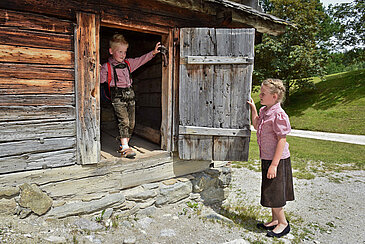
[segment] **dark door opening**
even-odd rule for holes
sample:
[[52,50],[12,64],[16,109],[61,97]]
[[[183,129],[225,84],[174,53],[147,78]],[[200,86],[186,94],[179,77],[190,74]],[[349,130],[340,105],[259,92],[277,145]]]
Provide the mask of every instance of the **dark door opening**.
[[[136,126],[129,145],[137,152],[136,158],[148,156],[161,149],[160,132],[162,112],[161,101],[162,65],[161,55],[157,55],[156,57],[142,66],[132,73],[133,79],[133,88],[136,94]],[[116,28],[102,27],[100,35],[100,63],[102,64],[108,61],[109,56],[109,41],[114,34],[118,33],[122,34],[129,43],[129,47],[127,53],[127,58],[133,58],[141,56],[154,48],[157,42],[161,41],[161,36]],[[112,104],[101,101],[100,103],[101,111],[100,121],[101,145],[101,159],[106,158],[121,157],[117,151],[119,144],[117,121],[115,116]]]

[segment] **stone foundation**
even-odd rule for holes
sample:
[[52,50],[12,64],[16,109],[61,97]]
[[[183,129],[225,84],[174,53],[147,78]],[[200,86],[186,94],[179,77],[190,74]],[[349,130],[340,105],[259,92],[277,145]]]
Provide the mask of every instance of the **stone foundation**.
[[98,198],[96,191],[89,199],[85,198],[81,200],[69,201],[68,202],[52,199],[52,193],[47,194],[38,187],[37,184],[25,183],[16,186],[0,188],[0,214],[10,215],[15,214],[21,218],[25,218],[31,214],[53,218],[62,218],[70,216],[78,216],[103,212],[103,215],[111,216],[111,214],[115,213],[122,217],[140,213],[148,215],[156,208],[169,204],[190,200],[203,203],[205,205],[219,205],[225,200],[228,195],[228,186],[231,180],[231,169],[228,165],[216,168],[211,168],[204,171],[166,180],[159,182],[143,184],[139,186],[127,189],[113,191],[111,188],[108,194],[104,194]]

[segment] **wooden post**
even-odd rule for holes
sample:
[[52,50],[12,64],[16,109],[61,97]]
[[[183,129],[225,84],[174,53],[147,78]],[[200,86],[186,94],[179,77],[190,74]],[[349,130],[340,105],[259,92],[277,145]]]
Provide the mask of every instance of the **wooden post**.
[[77,12],[77,28],[75,38],[75,51],[76,65],[75,69],[76,75],[76,92],[77,124],[77,133],[78,163],[83,164],[90,164],[97,163],[100,159],[100,112],[99,89],[99,38],[100,22],[95,14]]
[[162,108],[162,113],[161,134],[161,148],[170,152],[172,148],[172,132],[173,110],[173,82],[174,60],[173,61],[174,53],[173,32],[171,28],[168,35],[162,37],[162,43],[168,47],[168,63],[167,67],[162,67],[162,92],[161,96]]

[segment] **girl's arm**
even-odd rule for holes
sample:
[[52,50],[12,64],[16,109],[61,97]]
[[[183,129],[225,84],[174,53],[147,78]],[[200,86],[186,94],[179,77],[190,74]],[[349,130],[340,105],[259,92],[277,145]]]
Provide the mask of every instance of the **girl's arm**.
[[286,137],[284,136],[280,137],[278,137],[278,141],[275,152],[274,157],[270,166],[268,170],[267,177],[268,179],[272,179],[276,177],[277,172],[277,168],[283,152],[286,142]]
[[246,102],[250,105],[252,116],[252,124],[257,131],[258,126],[258,122],[259,118],[255,104],[252,98],[251,99],[251,100]]

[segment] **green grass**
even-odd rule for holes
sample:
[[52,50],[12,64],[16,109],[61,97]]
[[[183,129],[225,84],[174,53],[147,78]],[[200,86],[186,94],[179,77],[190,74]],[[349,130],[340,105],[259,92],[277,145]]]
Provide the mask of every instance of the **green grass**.
[[[290,99],[290,104],[283,108],[288,113],[293,130],[295,129],[330,132],[350,134],[365,135],[365,70],[358,70],[330,75],[326,76],[324,82],[318,78],[314,78],[315,88],[311,90],[301,91],[297,91],[291,94]],[[259,103],[258,92],[251,94],[258,109],[261,105]]]

